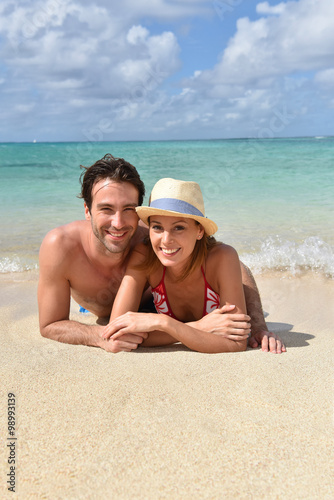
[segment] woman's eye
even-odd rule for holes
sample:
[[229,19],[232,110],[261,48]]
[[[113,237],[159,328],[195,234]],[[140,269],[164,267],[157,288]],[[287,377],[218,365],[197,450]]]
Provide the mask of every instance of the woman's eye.
[[183,226],[177,226],[176,225],[175,230],[180,231],[184,230],[186,228]]

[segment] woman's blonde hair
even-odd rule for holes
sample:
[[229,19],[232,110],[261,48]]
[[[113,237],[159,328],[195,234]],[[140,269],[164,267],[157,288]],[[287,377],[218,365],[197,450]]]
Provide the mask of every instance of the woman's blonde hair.
[[[203,236],[200,240],[197,240],[190,259],[183,272],[177,281],[182,281],[186,279],[196,268],[201,266],[205,260],[207,256],[209,251],[215,246],[220,243],[212,236],[208,236],[205,232]],[[147,246],[148,250],[145,260],[139,265],[135,267],[139,270],[143,270],[149,275],[153,273],[158,267],[160,262],[153,249],[151,243],[149,236],[147,236],[144,242]],[[196,224],[200,225],[200,222],[194,221]]]

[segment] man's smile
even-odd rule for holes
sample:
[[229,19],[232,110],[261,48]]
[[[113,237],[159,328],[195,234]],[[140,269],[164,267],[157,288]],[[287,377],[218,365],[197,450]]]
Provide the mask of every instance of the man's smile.
[[107,234],[113,238],[120,239],[125,235],[126,235],[128,231],[117,232],[108,230],[106,230]]

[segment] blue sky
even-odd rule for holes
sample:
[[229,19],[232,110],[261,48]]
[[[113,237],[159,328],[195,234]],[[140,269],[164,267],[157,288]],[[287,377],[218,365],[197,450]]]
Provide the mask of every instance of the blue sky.
[[2,0],[0,8],[0,95],[1,103],[0,142],[61,141],[207,139],[213,138],[311,136],[333,135],[334,109],[334,2],[330,0],[266,1],[238,0],[102,0],[83,2],[76,0]]

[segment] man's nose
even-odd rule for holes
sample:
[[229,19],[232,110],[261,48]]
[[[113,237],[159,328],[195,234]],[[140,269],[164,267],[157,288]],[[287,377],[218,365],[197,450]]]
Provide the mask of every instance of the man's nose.
[[122,228],[124,224],[124,220],[122,212],[118,211],[114,214],[112,221],[112,225],[117,229],[121,229]]

